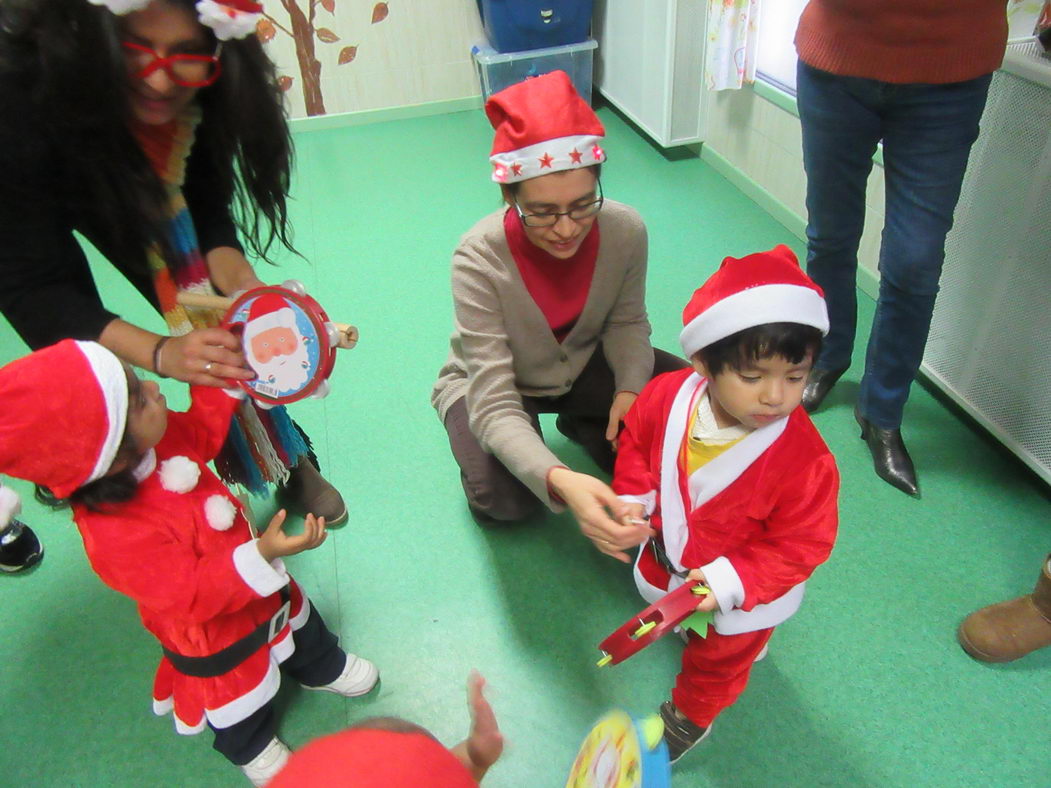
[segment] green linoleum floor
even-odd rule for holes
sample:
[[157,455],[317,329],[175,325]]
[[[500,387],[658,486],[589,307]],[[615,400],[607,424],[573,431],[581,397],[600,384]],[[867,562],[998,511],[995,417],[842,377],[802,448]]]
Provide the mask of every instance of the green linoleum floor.
[[[471,667],[483,672],[509,744],[485,785],[512,788],[561,786],[589,724],[612,705],[647,714],[666,698],[678,664],[679,641],[669,637],[621,665],[598,671],[596,643],[641,606],[627,568],[593,551],[566,514],[509,527],[482,529],[468,515],[444,433],[427,401],[431,383],[445,356],[451,321],[448,258],[460,234],[498,203],[498,189],[487,180],[491,132],[480,111],[299,134],[294,212],[299,248],[311,263],[286,256],[263,279],[301,278],[335,319],[358,325],[362,342],[339,358],[329,399],[300,403],[292,412],[313,437],[326,472],[348,499],[351,520],[316,551],[288,559],[292,571],[347,647],[378,662],[383,686],[366,699],[349,700],[287,687],[281,692],[282,735],[293,747],[368,715],[397,715],[422,723],[450,746],[468,729],[463,686]],[[1044,704],[1051,689],[1051,650],[995,668],[970,661],[954,642],[954,627],[972,608],[1030,590],[1050,543],[1051,506],[1046,487],[927,391],[916,385],[907,413],[906,439],[918,466],[924,499],[913,501],[876,479],[850,413],[859,372],[853,369],[815,420],[838,459],[843,479],[840,540],[831,560],[814,575],[803,610],[776,633],[745,694],[717,723],[713,736],[675,769],[676,786],[953,786],[1046,785],[1051,723]],[[150,690],[158,649],[139,624],[133,605],[93,577],[72,523],[29,502],[25,516],[47,543],[44,564],[26,576],[0,577],[4,628],[0,641],[0,712],[6,740],[0,751],[0,784],[16,786],[239,786],[247,783],[210,748],[209,736],[182,737],[150,711]],[[675,351],[684,301],[727,254],[738,255],[786,243],[801,254],[801,243],[698,159],[667,160],[606,109],[609,161],[603,175],[605,194],[638,207],[650,227],[649,307],[656,345]],[[160,319],[104,265],[97,268],[109,305],[127,318],[160,329]],[[546,421],[552,447],[574,468],[594,470]],[[0,329],[0,362],[25,352],[5,324]],[[163,382],[171,400],[186,402],[177,384]],[[869,325],[872,305],[863,298],[860,326]],[[255,500],[259,519],[273,510],[269,500]]]

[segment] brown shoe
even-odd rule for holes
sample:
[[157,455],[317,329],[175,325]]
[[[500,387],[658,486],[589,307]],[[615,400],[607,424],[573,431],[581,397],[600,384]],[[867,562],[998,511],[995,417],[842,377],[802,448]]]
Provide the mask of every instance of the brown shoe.
[[294,468],[290,469],[290,478],[279,491],[279,498],[289,508],[300,514],[313,514],[317,517],[325,517],[326,526],[335,526],[344,522],[348,516],[347,508],[340,494],[319,472],[307,458],[303,457]]
[[1051,644],[1051,555],[1049,555],[1032,594],[988,606],[972,613],[962,622],[957,633],[960,644],[969,655],[978,660],[986,662],[1009,662]]

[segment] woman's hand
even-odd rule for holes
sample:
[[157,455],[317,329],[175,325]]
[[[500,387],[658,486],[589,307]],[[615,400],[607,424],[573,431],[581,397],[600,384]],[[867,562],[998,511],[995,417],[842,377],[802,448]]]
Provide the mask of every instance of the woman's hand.
[[303,532],[296,536],[289,536],[283,530],[283,524],[287,515],[286,510],[281,509],[274,516],[266,529],[257,539],[257,549],[265,561],[271,562],[276,558],[293,555],[320,546],[327,536],[324,517],[316,518],[311,514],[306,515]]
[[229,380],[252,380],[256,374],[247,367],[240,338],[229,331],[219,328],[195,329],[186,335],[167,339],[156,355],[156,372],[187,383],[225,388],[229,386]]
[[620,500],[613,490],[596,478],[561,467],[551,469],[548,478],[548,483],[552,489],[570,508],[583,534],[593,542],[598,550],[625,563],[630,563],[630,558],[624,550],[642,544],[655,533],[647,524],[628,522],[629,505]]
[[609,413],[609,420],[605,436],[610,443],[615,453],[617,450],[617,440],[624,417],[637,398],[638,394],[628,391],[622,391],[615,394]]
[[[708,594],[704,596],[701,602],[697,607],[696,610],[704,612],[713,611],[718,608],[718,602],[713,592],[709,590]],[[688,571],[687,580],[695,580],[707,586],[707,581],[703,572],[699,568]]]

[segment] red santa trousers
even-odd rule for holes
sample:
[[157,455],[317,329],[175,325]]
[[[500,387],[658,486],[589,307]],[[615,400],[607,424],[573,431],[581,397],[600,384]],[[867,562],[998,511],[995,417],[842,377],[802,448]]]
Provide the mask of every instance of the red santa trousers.
[[677,709],[698,726],[707,728],[721,711],[734,703],[747,684],[753,663],[775,630],[770,628],[735,635],[720,635],[710,626],[705,639],[691,632],[683,655],[682,666],[672,693],[672,700]]

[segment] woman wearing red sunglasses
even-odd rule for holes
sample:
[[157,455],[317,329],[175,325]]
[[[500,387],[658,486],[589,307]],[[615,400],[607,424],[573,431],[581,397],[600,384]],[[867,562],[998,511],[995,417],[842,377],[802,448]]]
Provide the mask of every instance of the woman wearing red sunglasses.
[[[163,376],[194,384],[225,386],[228,379],[251,379],[238,338],[175,304],[178,290],[214,290],[226,295],[261,284],[244,252],[265,260],[276,244],[292,250],[286,204],[293,151],[274,68],[253,32],[262,8],[250,0],[0,0],[0,272],[0,310],[27,344],[36,349],[68,337],[97,340],[127,362]],[[241,447],[217,463],[226,479],[262,494],[270,483],[280,483],[285,504],[339,523],[347,514],[341,495],[316,470],[307,440],[281,409],[264,412],[245,407],[232,425],[229,445]],[[89,241],[165,318],[167,329],[141,327],[105,308],[75,232]]]

